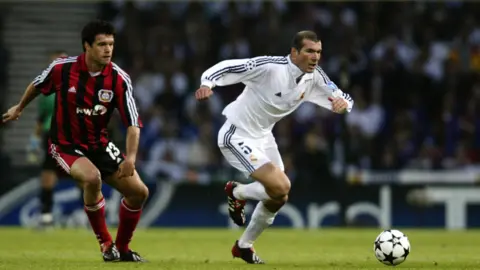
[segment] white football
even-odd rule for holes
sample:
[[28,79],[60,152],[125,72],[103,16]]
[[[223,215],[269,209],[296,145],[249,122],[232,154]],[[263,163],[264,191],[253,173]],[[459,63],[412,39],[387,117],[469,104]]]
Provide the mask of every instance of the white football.
[[400,231],[396,230],[385,230],[378,235],[374,243],[374,250],[376,258],[381,262],[387,265],[393,266],[398,265],[404,262],[410,253],[411,249],[410,243],[408,238],[405,234]]

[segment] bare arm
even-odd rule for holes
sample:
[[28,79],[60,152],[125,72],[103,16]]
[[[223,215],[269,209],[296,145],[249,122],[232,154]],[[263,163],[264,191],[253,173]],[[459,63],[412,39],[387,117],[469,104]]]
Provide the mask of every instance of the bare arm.
[[140,128],[139,128],[135,126],[131,126],[127,128],[126,149],[126,159],[131,161],[134,163],[136,162],[137,152],[138,154],[138,149],[140,134]]
[[125,77],[124,81],[118,89],[117,99],[117,107],[120,113],[123,122],[127,129],[126,147],[127,155],[126,159],[135,164],[138,149],[140,133],[140,129],[143,125],[142,124],[137,110],[135,101],[133,97],[131,84],[129,78]]
[[57,92],[53,82],[52,75],[56,66],[62,63],[60,60],[56,60],[51,63],[49,67],[43,71],[40,75],[35,78],[33,82],[28,85],[19,103],[14,106],[7,111],[2,117],[2,124],[13,120],[17,120],[20,116],[22,112],[28,104],[32,101],[41,93],[48,95]]
[[10,108],[7,112],[2,115],[2,123],[6,123],[11,121],[18,120],[24,108],[33,100],[39,95],[40,91],[37,90],[33,85],[34,84],[30,84],[27,88],[19,103]]
[[119,84],[115,87],[116,91],[116,106],[121,116],[122,121],[125,127],[127,127],[126,150],[127,153],[126,160],[133,164],[135,163],[138,150],[139,141],[140,135],[140,130],[143,126],[137,109],[136,102],[133,95],[133,89],[130,77],[123,71],[119,73]]
[[18,110],[21,111],[32,101],[41,93],[39,89],[35,88],[35,87],[32,82],[31,84],[28,85],[25,92],[20,101],[18,104]]

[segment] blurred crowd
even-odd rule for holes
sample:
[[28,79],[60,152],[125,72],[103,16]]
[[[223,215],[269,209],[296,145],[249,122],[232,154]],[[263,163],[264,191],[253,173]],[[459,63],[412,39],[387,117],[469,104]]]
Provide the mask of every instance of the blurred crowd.
[[[238,2],[217,1],[208,3],[191,2],[109,1],[99,5],[99,17],[112,21],[117,28],[115,61],[131,75],[134,85],[134,91],[145,127],[142,134],[140,158],[143,174],[153,177],[163,176],[175,181],[206,183],[220,179],[233,172],[225,162],[216,145],[218,129],[223,123],[222,109],[241,92],[243,85],[216,88],[216,94],[207,102],[195,102],[193,92],[198,88],[202,71],[224,59],[253,57],[260,55],[288,55],[292,37],[298,30],[314,29],[323,42],[323,53],[320,65],[338,86],[353,96],[355,103],[353,111],[345,116],[335,115],[312,104],[304,104],[297,112],[278,123],[274,131],[288,173],[293,180],[300,179],[307,182],[330,178],[340,164],[375,170],[464,168],[480,163],[480,120],[478,116],[480,95],[480,6],[473,3],[457,1],[436,3],[423,1],[378,3],[369,1],[358,3],[309,3],[274,1],[260,1]],[[124,129],[119,127],[116,140],[123,139]]]
[[480,125],[477,118],[480,95],[480,30],[477,20],[479,8],[472,3],[455,2],[433,3],[400,2],[396,3],[289,3],[281,1],[262,2],[166,3],[114,1],[101,4],[101,17],[113,21],[119,31],[115,60],[130,73],[134,82],[135,92],[145,125],[141,143],[145,172],[150,175],[164,174],[173,179],[209,182],[225,163],[216,146],[216,132],[223,122],[222,109],[241,92],[243,85],[218,88],[214,97],[208,102],[197,104],[192,93],[198,86],[201,72],[222,59],[251,57],[259,55],[285,55],[289,53],[291,38],[296,31],[313,28],[323,40],[323,50],[321,65],[335,82],[355,98],[355,109],[344,118],[306,103],[293,115],[281,121],[275,128],[277,139],[288,173],[294,178],[325,178],[342,155],[348,164],[361,168],[386,170],[406,168],[427,169],[455,168],[473,165],[479,161]]

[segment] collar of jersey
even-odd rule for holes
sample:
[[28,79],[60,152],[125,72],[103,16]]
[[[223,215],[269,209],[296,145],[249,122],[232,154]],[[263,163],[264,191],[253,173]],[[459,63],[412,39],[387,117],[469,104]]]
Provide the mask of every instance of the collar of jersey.
[[301,75],[305,73],[299,69],[291,60],[291,56],[290,54],[286,57],[288,61],[288,65],[290,72],[290,73],[294,79],[295,79]]

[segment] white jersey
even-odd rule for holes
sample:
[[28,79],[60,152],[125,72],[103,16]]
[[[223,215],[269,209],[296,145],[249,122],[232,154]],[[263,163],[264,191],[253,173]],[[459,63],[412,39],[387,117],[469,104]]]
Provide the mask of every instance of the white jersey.
[[[292,63],[289,56],[264,56],[247,59],[238,59],[222,61],[206,70],[201,76],[201,84],[210,87],[230,85],[242,82],[246,85],[244,91],[231,103],[224,108],[223,113],[232,124],[245,131],[253,138],[260,138],[270,134],[276,122],[295,111],[304,101],[311,102],[331,110],[331,103],[327,98],[332,97],[343,97],[348,103],[348,113],[352,108],[354,103],[350,96],[339,89],[328,77],[318,65],[313,73],[303,73],[296,65]],[[301,77],[298,83],[297,78]]]

